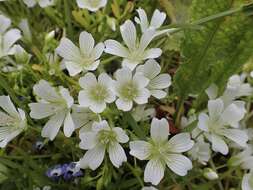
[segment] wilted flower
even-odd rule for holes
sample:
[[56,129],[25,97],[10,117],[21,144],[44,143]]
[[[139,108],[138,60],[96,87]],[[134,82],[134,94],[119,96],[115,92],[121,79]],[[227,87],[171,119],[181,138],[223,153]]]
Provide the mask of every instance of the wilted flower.
[[131,114],[135,120],[135,121],[139,122],[140,121],[145,121],[149,119],[155,115],[155,109],[153,108],[146,108],[146,105],[138,105],[140,106],[136,106],[133,110]]
[[88,73],[84,75],[86,76],[80,78],[79,81],[80,86],[84,89],[79,92],[78,101],[79,99],[79,104],[84,107],[89,107],[92,111],[96,113],[100,113],[104,111],[106,107],[106,103],[112,103],[115,99],[116,98],[114,94],[111,89],[113,80],[105,73],[100,74],[96,80],[96,76],[92,73]]
[[139,140],[130,142],[130,154],[137,158],[141,160],[149,160],[146,166],[144,173],[144,182],[150,182],[154,185],[156,185],[160,182],[164,175],[165,170],[167,165],[172,171],[181,176],[185,176],[192,167],[192,163],[187,157],[180,154],[189,150],[193,147],[194,143],[191,139],[189,133],[184,133],[178,134],[174,136],[168,141],[169,131],[169,125],[166,119],[157,120],[157,118],[153,118],[151,125],[150,134],[151,132],[151,138],[149,142]]
[[150,80],[148,84],[147,89],[150,91],[151,95],[159,99],[164,98],[167,94],[168,93],[162,90],[168,88],[171,84],[171,76],[168,74],[160,74],[161,70],[161,68],[160,66],[155,60],[151,59],[147,61],[146,62],[146,63],[137,67],[136,70],[137,73],[141,73],[147,78]]
[[0,58],[9,55],[13,55],[15,52],[15,48],[13,48],[14,43],[21,38],[21,34],[19,30],[17,29],[12,29],[8,30],[11,24],[11,20],[3,15],[0,14],[0,51]]
[[[202,130],[207,138],[212,144],[212,149],[217,152],[219,152],[225,155],[228,154],[228,147],[226,143],[223,139],[225,137],[235,142],[241,146],[246,146],[246,142],[248,141],[248,137],[245,131],[238,129],[234,129],[239,127],[239,121],[242,120],[246,111],[244,107],[245,102],[239,101],[235,101],[227,106],[225,107],[223,101],[219,98],[217,99],[208,101],[208,110],[209,116],[205,113],[201,113],[198,118],[198,128]],[[233,127],[231,130],[230,126]]]
[[26,118],[25,113],[22,109],[18,108],[17,110],[11,101],[9,96],[0,96],[0,106],[3,110],[4,111],[0,111],[0,148],[4,148],[7,144],[17,136],[24,130],[27,128],[27,122]]
[[29,106],[31,110],[30,116],[35,119],[40,119],[50,117],[49,121],[45,125],[41,133],[42,137],[46,137],[52,140],[55,138],[61,126],[64,125],[64,132],[65,136],[70,137],[75,129],[74,123],[70,112],[72,106],[74,102],[73,98],[70,96],[69,91],[65,88],[59,86],[59,90],[52,87],[48,82],[44,80],[40,80],[38,84],[34,85],[33,89],[35,94],[40,98],[39,103],[30,103]]
[[83,71],[91,71],[96,70],[100,62],[99,58],[102,54],[104,50],[104,45],[103,43],[99,43],[94,47],[95,42],[94,39],[91,34],[85,31],[82,31],[79,37],[79,41],[80,49],[71,41],[67,38],[62,38],[60,44],[57,48],[56,51],[60,56],[64,58],[64,62],[68,71],[71,76],[74,76],[78,74]]
[[64,170],[61,165],[57,165],[51,168],[46,171],[46,176],[51,179],[54,180],[59,180],[62,175],[64,174]]
[[133,101],[137,103],[138,104],[143,104],[147,103],[149,96],[150,98],[150,92],[145,88],[148,84],[149,80],[145,77],[143,75],[139,74],[138,73],[133,76],[131,70],[127,68],[124,68],[117,70],[115,74],[116,82],[114,82],[114,89],[113,87],[114,92],[118,97],[117,101],[116,99],[116,104],[119,110],[128,111],[133,107]]
[[77,0],[77,3],[80,8],[84,8],[89,10],[90,11],[95,12],[99,9],[103,7],[107,4],[107,0]]
[[139,64],[146,59],[155,58],[159,57],[162,53],[162,50],[159,48],[155,48],[147,49],[148,46],[154,37],[155,31],[151,30],[149,30],[142,35],[139,41],[137,38],[137,34],[136,29],[132,21],[128,20],[120,27],[121,34],[124,41],[127,47],[127,48],[118,42],[114,40],[106,40],[105,43],[106,49],[105,47],[105,52],[110,54],[119,56],[124,58],[122,64],[123,67],[127,67],[132,70]]
[[126,133],[119,127],[111,128],[105,120],[104,120],[100,122],[94,122],[92,127],[92,131],[80,134],[80,138],[81,140],[80,144],[80,148],[88,150],[85,154],[83,158],[77,163],[77,167],[84,168],[82,169],[89,168],[93,170],[97,169],[101,164],[103,160],[105,155],[105,151],[108,151],[110,160],[115,167],[119,168],[122,164],[122,163],[127,161],[127,158],[123,148],[119,143],[126,143],[129,139]]

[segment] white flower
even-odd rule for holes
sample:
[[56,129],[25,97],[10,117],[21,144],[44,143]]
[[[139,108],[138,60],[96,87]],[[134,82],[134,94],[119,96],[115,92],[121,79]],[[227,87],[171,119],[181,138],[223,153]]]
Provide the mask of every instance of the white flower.
[[147,17],[147,15],[144,9],[141,8],[137,9],[137,10],[139,17],[135,17],[135,22],[139,24],[140,24],[142,32],[144,33],[149,30],[154,30],[156,31],[155,36],[157,36],[166,33],[172,32],[176,30],[176,28],[166,29],[162,30],[158,30],[162,25],[164,22],[166,18],[166,14],[164,12],[160,12],[160,11],[156,9],[154,12],[150,22],[150,24]]
[[114,94],[111,90],[112,84],[112,79],[105,73],[100,74],[96,80],[96,76],[92,73],[87,73],[85,76],[80,78],[79,81],[80,86],[84,89],[79,92],[78,101],[79,99],[79,104],[84,107],[89,107],[92,111],[96,113],[100,113],[104,111],[106,107],[106,103],[112,103],[115,99],[116,98]]
[[99,58],[102,54],[104,50],[104,45],[103,43],[99,43],[94,47],[95,43],[94,39],[90,33],[84,31],[83,33],[82,31],[79,37],[79,41],[80,49],[75,45],[67,38],[62,38],[60,44],[57,48],[56,50],[59,55],[64,58],[64,62],[68,71],[71,76],[74,76],[78,74],[83,71],[91,71],[96,70],[100,62]]
[[122,63],[123,67],[127,67],[132,70],[139,64],[144,60],[152,58],[156,58],[160,56],[162,54],[162,50],[159,48],[155,48],[147,49],[148,46],[154,37],[156,31],[150,30],[146,32],[141,36],[140,40],[137,39],[136,29],[132,21],[128,20],[120,27],[121,34],[124,41],[127,47],[127,48],[118,42],[114,40],[106,40],[105,43],[106,49],[105,47],[105,52],[110,54],[119,56],[124,58]]
[[17,110],[11,101],[9,96],[0,96],[0,106],[3,110],[4,111],[0,111],[0,148],[2,148],[6,146],[9,142],[17,136],[24,130],[25,130],[27,126],[27,122],[26,118],[25,113],[22,109],[18,108]]
[[246,76],[243,74],[239,75],[234,75],[230,77],[228,83],[227,82],[227,87],[222,97],[223,100],[227,102],[231,101],[237,98],[244,96],[249,96],[253,93],[253,89],[250,85],[249,83],[245,83],[244,81]]
[[242,190],[253,190],[253,169],[251,172],[244,174],[242,181]]
[[149,118],[154,116],[155,114],[155,109],[153,108],[147,108],[146,110],[146,105],[138,105],[140,106],[136,106],[133,110],[131,114],[135,120],[135,121],[139,122],[140,121],[145,121],[149,119]]
[[209,180],[215,180],[219,178],[218,174],[210,168],[205,168],[204,171],[204,177]]
[[8,30],[11,24],[11,20],[3,15],[0,15],[0,52],[0,58],[8,55],[12,55],[15,53],[15,49],[13,47],[14,43],[21,38],[21,34],[19,30],[17,29],[12,29]]
[[151,141],[147,142],[139,140],[130,142],[130,154],[137,158],[141,160],[149,160],[146,166],[144,173],[144,182],[150,182],[154,185],[156,185],[160,182],[163,177],[166,166],[167,165],[172,171],[181,176],[185,176],[188,170],[192,169],[192,162],[186,157],[180,154],[189,150],[193,147],[194,143],[191,139],[189,133],[184,133],[178,134],[174,136],[168,141],[169,131],[169,125],[166,119],[157,120],[157,118],[153,118],[150,131],[151,135]]
[[72,106],[74,102],[73,98],[70,96],[69,91],[65,88],[61,87],[57,90],[51,86],[48,82],[44,80],[40,80],[38,84],[34,85],[33,89],[35,94],[41,99],[38,103],[30,103],[29,106],[31,110],[30,116],[35,119],[41,119],[45,118],[50,117],[49,121],[45,125],[42,131],[42,137],[46,137],[52,140],[55,138],[61,126],[64,125],[63,129],[65,136],[70,137],[75,129],[74,123],[70,112]]
[[107,122],[104,120],[100,122],[94,122],[92,127],[92,131],[80,134],[80,140],[81,138],[80,147],[85,150],[89,150],[85,154],[83,158],[77,163],[77,167],[84,168],[82,169],[89,168],[93,170],[97,169],[101,164],[104,158],[106,150],[109,154],[109,157],[113,165],[118,168],[122,165],[122,163],[127,161],[127,158],[123,148],[119,143],[126,143],[129,139],[126,133],[119,127],[115,127],[113,128],[109,127]]
[[54,5],[54,0],[23,0],[25,4],[29,7],[33,7],[37,4],[39,4],[40,7],[45,8],[45,7]]
[[150,91],[151,95],[159,99],[164,98],[167,94],[168,93],[162,90],[168,88],[171,84],[171,76],[168,74],[160,74],[161,70],[161,68],[160,66],[155,60],[151,59],[147,61],[146,62],[146,63],[137,67],[136,70],[137,73],[141,73],[147,78],[150,80],[148,85],[147,88]]
[[99,9],[106,6],[107,2],[107,0],[77,0],[78,7],[88,9],[90,11],[95,12]]
[[133,77],[131,70],[127,68],[124,68],[117,70],[115,74],[116,82],[114,80],[114,89],[113,87],[114,92],[118,97],[117,101],[116,99],[116,104],[119,110],[128,111],[133,107],[133,101],[137,103],[138,104],[143,104],[147,103],[149,96],[150,98],[150,92],[145,88],[148,84],[149,80],[147,78],[140,74],[135,74]]
[[[246,142],[248,141],[248,137],[245,131],[238,129],[234,129],[239,127],[239,121],[243,119],[246,111],[244,107],[245,103],[241,101],[235,101],[225,107],[223,101],[219,98],[217,99],[208,101],[208,108],[209,116],[205,113],[201,113],[198,118],[198,128],[205,132],[204,134],[212,144],[212,149],[217,152],[219,152],[225,155],[228,154],[228,147],[226,143],[223,139],[223,136],[235,142],[241,146],[246,146]],[[234,128],[230,128],[231,125]]]

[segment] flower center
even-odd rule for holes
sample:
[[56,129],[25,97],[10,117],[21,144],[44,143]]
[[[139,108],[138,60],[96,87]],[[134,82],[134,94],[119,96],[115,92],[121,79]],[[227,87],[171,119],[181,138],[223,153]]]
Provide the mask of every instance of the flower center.
[[114,131],[110,130],[101,130],[99,133],[99,134],[98,138],[100,143],[104,145],[107,145],[108,143],[115,142],[116,140],[116,135]]
[[106,98],[108,95],[107,89],[102,85],[100,84],[95,85],[90,91],[90,94],[89,95],[91,99],[97,102],[103,102]]
[[155,142],[151,140],[151,142],[150,142],[152,146],[151,149],[151,158],[157,158],[161,160],[165,160],[166,156],[170,153],[170,150],[168,146],[167,145],[167,141],[163,142]]
[[136,97],[138,96],[138,88],[136,84],[132,81],[130,81],[122,85],[119,91],[120,95],[125,99],[128,100],[132,100]]

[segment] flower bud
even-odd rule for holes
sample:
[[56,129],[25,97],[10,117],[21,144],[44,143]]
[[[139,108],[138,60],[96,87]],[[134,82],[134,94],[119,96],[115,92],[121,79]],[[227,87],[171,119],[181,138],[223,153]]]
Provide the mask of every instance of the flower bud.
[[218,179],[218,174],[210,168],[205,168],[204,171],[204,177],[209,180],[214,180]]

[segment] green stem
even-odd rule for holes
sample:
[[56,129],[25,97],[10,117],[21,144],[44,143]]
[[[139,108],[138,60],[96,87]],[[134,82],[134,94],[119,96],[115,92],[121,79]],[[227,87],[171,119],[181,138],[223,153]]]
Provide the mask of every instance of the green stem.
[[144,184],[142,180],[135,170],[132,166],[132,165],[127,162],[125,162],[126,166],[130,169],[133,174],[137,179],[141,186],[144,187]]
[[73,32],[71,20],[71,15],[69,5],[69,0],[64,0],[64,5],[65,19],[67,23],[67,33],[69,38],[72,39],[73,39]]
[[[214,163],[212,159],[211,158],[209,162],[211,167],[217,174],[217,168],[216,168]],[[218,180],[218,185],[220,190],[224,190],[221,180]]]

